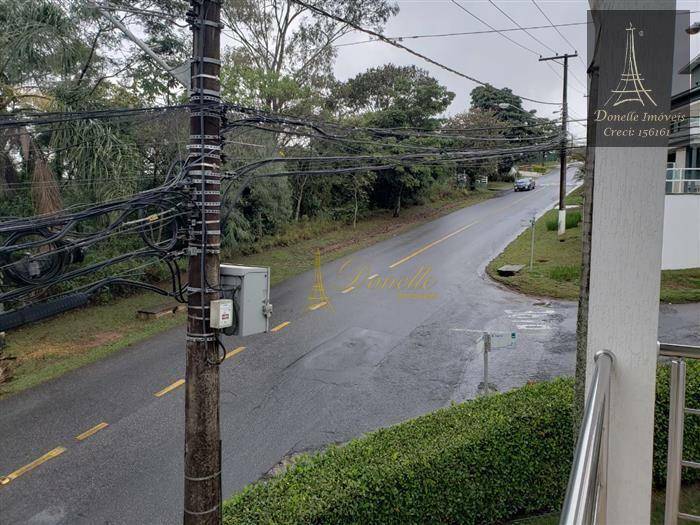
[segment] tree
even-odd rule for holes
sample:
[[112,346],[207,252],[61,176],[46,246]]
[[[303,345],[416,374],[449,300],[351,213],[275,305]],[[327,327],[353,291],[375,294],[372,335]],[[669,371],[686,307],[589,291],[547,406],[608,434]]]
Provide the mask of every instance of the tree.
[[[243,84],[253,93],[258,88],[258,101],[261,106],[276,112],[288,110],[293,102],[299,103],[297,95],[310,87],[313,92],[321,93],[333,80],[332,67],[336,54],[333,43],[353,29],[349,25],[340,23],[312,12],[290,0],[224,0],[221,16],[237,46],[227,54],[225,68],[232,67],[245,78]],[[389,0],[322,0],[316,3],[324,9],[333,12],[354,23],[380,30],[385,22],[398,11],[398,6]],[[236,99],[238,92],[228,88],[235,88],[224,81],[223,85],[226,96]]]
[[[37,0],[30,2],[0,1],[0,109],[0,113],[91,110],[118,107],[137,107],[147,100],[170,99],[169,86],[159,88],[148,78],[165,76],[162,71],[140,69],[142,52],[124,42],[124,36],[95,10],[82,0]],[[125,194],[134,189],[134,174],[140,171],[145,149],[139,150],[136,143],[139,132],[121,122],[99,121],[86,119],[28,128],[16,128],[0,136],[0,186],[17,183],[27,172],[36,214],[54,211],[61,206],[61,187],[76,199]],[[178,44],[177,32],[163,18],[182,14],[187,3],[182,0],[147,0],[135,1],[118,0],[110,3],[115,15],[127,24],[135,22],[148,41],[161,43],[160,51],[173,53],[184,48],[184,40]],[[151,159],[162,158],[157,154],[148,150]],[[71,185],[71,180],[81,178],[81,184]],[[22,167],[17,161],[20,155],[24,162]]]
[[[503,133],[504,138],[515,139],[522,139],[552,136],[559,132],[558,124],[549,119],[536,116],[536,110],[525,110],[522,106],[522,99],[513,93],[510,88],[497,89],[490,86],[478,86],[471,91],[471,108],[492,112],[502,125],[508,126]],[[499,172],[503,174],[508,172],[514,164],[514,159],[510,157],[503,157],[499,162]],[[531,154],[530,158],[535,159]]]
[[534,117],[535,111],[533,110],[529,112],[523,109],[521,98],[513,93],[510,88],[497,89],[492,86],[478,86],[471,91],[471,107],[475,109],[480,109],[486,111],[492,111],[496,113],[500,120],[515,124],[520,124],[529,120],[528,113]]
[[[0,4],[0,26],[4,27],[0,35],[0,114],[22,107],[39,108],[51,105],[53,97],[42,92],[41,86],[47,82],[70,75],[86,54],[86,46],[75,34],[73,21],[60,7],[46,0],[34,2],[15,2],[4,0]],[[3,171],[11,176],[13,182],[17,182],[15,175],[17,171],[12,164],[12,148],[21,155],[27,167],[32,185],[32,195],[35,213],[48,213],[60,208],[61,199],[57,181],[49,170],[44,152],[26,127],[18,127],[11,133],[5,133],[1,144]]]
[[[448,108],[455,96],[424,70],[413,66],[386,65],[370,69],[342,83],[336,85],[326,104],[329,109],[340,115],[354,115],[345,119],[349,124],[378,128],[419,128],[436,129],[442,122],[438,116]],[[375,205],[393,210],[394,217],[398,217],[403,204],[407,202],[416,202],[445,171],[437,167],[413,165],[378,171],[371,193],[371,199]],[[436,139],[423,139],[411,133],[409,129],[404,137],[395,138],[395,147],[388,149],[369,145],[363,148],[364,153],[404,153],[412,147],[440,147]],[[372,137],[369,133],[365,138],[371,144]]]
[[[322,108],[324,96],[335,82],[332,69],[336,53],[334,42],[352,30],[350,26],[334,21],[310,11],[290,0],[223,0],[222,18],[226,26],[223,32],[234,40],[234,46],[226,51],[222,70],[222,96],[227,102],[262,108],[269,111],[302,114],[316,113]],[[328,185],[312,178],[301,176],[289,180],[282,178],[255,181],[255,192],[244,192],[241,197],[242,205],[238,211],[232,213],[233,236],[240,242],[256,238],[259,230],[256,225],[264,223],[272,229],[263,230],[267,233],[275,232],[292,217],[297,220],[310,209],[304,202],[307,195],[323,196],[313,213],[320,213],[328,208],[332,198]],[[319,5],[356,23],[380,30],[384,23],[399,10],[391,0],[322,0]],[[278,156],[280,150],[295,148],[307,153],[313,144],[291,139],[291,135],[245,133],[246,141],[256,143],[261,147],[245,151],[260,157]],[[273,195],[279,199],[255,199],[258,210],[247,204],[254,195]],[[229,146],[227,151],[232,159],[237,149]],[[271,169],[282,170],[282,166],[278,165]]]
[[360,113],[373,114],[372,119],[378,126],[393,127],[421,127],[436,128],[440,121],[435,117],[446,110],[456,95],[449,91],[426,71],[415,66],[397,66],[390,63],[379,67],[372,68],[337,86],[329,102],[333,110],[342,113]]
[[[502,121],[497,118],[496,113],[492,110],[486,110],[479,108],[474,108],[470,111],[457,114],[448,120],[445,126],[445,130],[461,130],[452,132],[460,137],[454,140],[454,146],[464,149],[485,149],[502,147],[505,134]],[[498,159],[487,159],[479,161],[458,161],[456,165],[458,173],[467,177],[470,190],[474,189],[477,177],[486,176],[492,179],[498,175]]]

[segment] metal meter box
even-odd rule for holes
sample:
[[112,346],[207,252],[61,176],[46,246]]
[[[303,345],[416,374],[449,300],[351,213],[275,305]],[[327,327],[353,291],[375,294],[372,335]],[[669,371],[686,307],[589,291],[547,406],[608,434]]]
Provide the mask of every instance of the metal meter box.
[[234,335],[245,336],[268,331],[271,308],[269,300],[269,286],[270,273],[269,268],[240,266],[236,265],[220,264],[220,285],[224,292],[224,298],[233,298],[235,319],[232,327],[224,330],[227,335]]
[[220,299],[218,300],[214,300],[210,302],[210,327],[216,329],[225,329],[233,326],[234,315],[233,314],[233,303],[232,299]]

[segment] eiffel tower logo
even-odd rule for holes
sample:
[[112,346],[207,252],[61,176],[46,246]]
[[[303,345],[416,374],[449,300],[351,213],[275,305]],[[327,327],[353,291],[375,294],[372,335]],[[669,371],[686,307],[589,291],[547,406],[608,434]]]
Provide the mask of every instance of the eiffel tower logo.
[[314,310],[327,306],[333,309],[332,305],[329,298],[326,293],[325,289],[321,264],[321,258],[320,249],[316,250],[314,266],[315,266],[315,275],[314,282],[311,293],[308,298],[310,304],[309,309]]
[[625,61],[624,68],[616,88],[611,91],[611,95],[605,104],[606,106],[614,99],[613,107],[620,105],[627,102],[637,102],[644,106],[646,100],[655,106],[657,105],[650,94],[652,90],[645,87],[643,83],[644,78],[640,75],[636,59],[634,28],[631,21],[629,27],[625,29],[627,33],[626,42]]

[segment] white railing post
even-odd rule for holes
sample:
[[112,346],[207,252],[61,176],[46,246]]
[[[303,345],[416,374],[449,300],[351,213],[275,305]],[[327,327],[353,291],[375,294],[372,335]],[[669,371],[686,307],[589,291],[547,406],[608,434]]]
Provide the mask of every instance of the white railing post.
[[671,361],[669,385],[669,409],[667,467],[665,510],[665,525],[676,525],[678,521],[680,488],[681,484],[681,465],[683,449],[684,418],[685,402],[685,363],[682,357]]

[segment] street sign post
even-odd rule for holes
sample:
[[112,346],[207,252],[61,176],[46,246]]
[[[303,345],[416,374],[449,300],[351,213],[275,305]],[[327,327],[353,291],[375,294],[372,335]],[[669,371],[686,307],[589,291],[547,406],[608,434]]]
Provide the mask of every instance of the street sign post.
[[516,332],[489,332],[490,345],[490,349],[503,348],[508,347],[512,347],[516,346],[517,336]]
[[484,362],[483,371],[483,394],[488,395],[491,388],[489,384],[488,360],[488,356],[492,349],[515,347],[517,342],[517,336],[516,332],[490,332],[484,331],[482,335],[477,341],[477,350],[482,349]]

